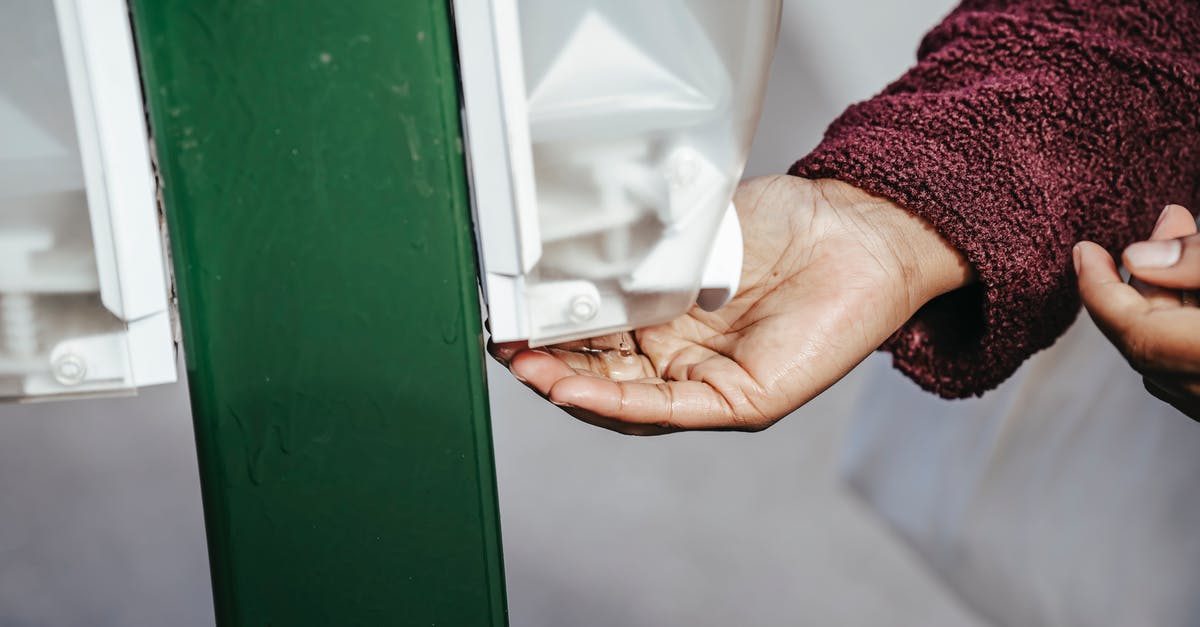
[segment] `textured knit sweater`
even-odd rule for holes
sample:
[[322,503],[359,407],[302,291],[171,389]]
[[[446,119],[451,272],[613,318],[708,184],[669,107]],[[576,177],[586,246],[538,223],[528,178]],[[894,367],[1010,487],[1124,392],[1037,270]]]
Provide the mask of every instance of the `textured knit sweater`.
[[1164,205],[1174,202],[1200,210],[1200,0],[967,0],[925,38],[918,51],[918,65],[872,100],[850,107],[829,129],[817,149],[792,167],[791,174],[812,178],[835,178],[889,199],[929,221],[973,265],[980,282],[931,302],[882,347],[893,354],[896,366],[923,387],[947,398],[977,396],[1003,383],[1030,355],[1053,344],[1078,316],[1079,304],[1070,252],[1078,240],[1093,240],[1114,252],[1148,235]]

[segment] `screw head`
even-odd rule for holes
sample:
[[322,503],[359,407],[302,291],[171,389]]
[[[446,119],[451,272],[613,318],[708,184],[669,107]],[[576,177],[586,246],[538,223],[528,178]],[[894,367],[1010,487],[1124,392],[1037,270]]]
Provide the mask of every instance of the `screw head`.
[[593,297],[589,295],[581,295],[575,297],[570,304],[568,315],[571,320],[576,323],[583,323],[595,319],[599,312],[599,302]]
[[87,365],[85,360],[79,356],[72,353],[68,353],[58,358],[54,363],[52,369],[54,378],[61,384],[65,386],[73,386],[78,385],[85,380],[87,372]]

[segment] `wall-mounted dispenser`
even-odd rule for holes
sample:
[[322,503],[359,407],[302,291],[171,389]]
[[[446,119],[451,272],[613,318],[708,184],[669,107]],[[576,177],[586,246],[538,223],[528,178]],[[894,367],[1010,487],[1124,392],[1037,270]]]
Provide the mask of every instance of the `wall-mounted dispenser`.
[[708,310],[719,308],[736,292],[741,270],[742,238],[731,198],[743,170],[760,111],[778,30],[782,0],[454,0],[465,101],[465,131],[490,328],[494,341],[526,341],[538,346],[670,321],[696,302]]
[[[708,309],[720,308],[737,290],[742,258],[741,232],[731,202],[756,126],[777,34],[782,0],[454,0],[465,107],[465,135],[491,332],[495,340],[547,344],[665,322],[697,303]],[[176,379],[174,332],[165,255],[136,60],[125,0],[55,0],[51,3],[8,3],[0,8],[0,234],[0,398],[31,399],[123,392]]]
[[26,400],[128,392],[142,386],[176,380],[173,321],[168,301],[167,273],[136,58],[124,0],[57,0],[51,2],[10,2],[0,6],[0,266],[0,398]]

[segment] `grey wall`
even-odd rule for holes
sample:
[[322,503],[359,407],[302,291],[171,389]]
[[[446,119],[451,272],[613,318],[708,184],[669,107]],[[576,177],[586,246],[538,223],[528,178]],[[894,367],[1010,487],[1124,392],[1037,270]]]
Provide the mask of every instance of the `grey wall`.
[[[649,440],[626,439],[579,424],[537,399],[494,366],[490,369],[512,622],[515,626],[786,625],[970,625],[976,622],[862,504],[853,499],[834,475],[833,455],[860,383],[854,376],[776,428],[761,435],[691,435]],[[140,398],[0,408],[0,625],[212,625],[197,477],[185,393],[179,385],[144,392]],[[909,64],[919,35],[950,7],[950,0],[922,0],[914,2],[790,0],[764,125],[750,168],[757,173],[780,171],[817,141],[824,126],[849,102],[868,96]]]
[[195,453],[185,388],[178,385],[144,391],[139,398],[2,407],[0,411],[0,626],[166,626],[212,625],[213,619]]

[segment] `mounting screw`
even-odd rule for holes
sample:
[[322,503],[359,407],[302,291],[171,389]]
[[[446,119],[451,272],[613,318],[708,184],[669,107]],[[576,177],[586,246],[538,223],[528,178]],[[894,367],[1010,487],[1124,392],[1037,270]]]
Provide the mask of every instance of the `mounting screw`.
[[576,323],[584,323],[593,320],[599,314],[599,303],[593,296],[587,295],[581,295],[575,297],[570,304],[568,315],[571,320]]
[[87,372],[87,365],[84,359],[72,353],[67,353],[56,360],[53,365],[53,376],[59,383],[65,386],[74,386],[80,384],[85,380]]

